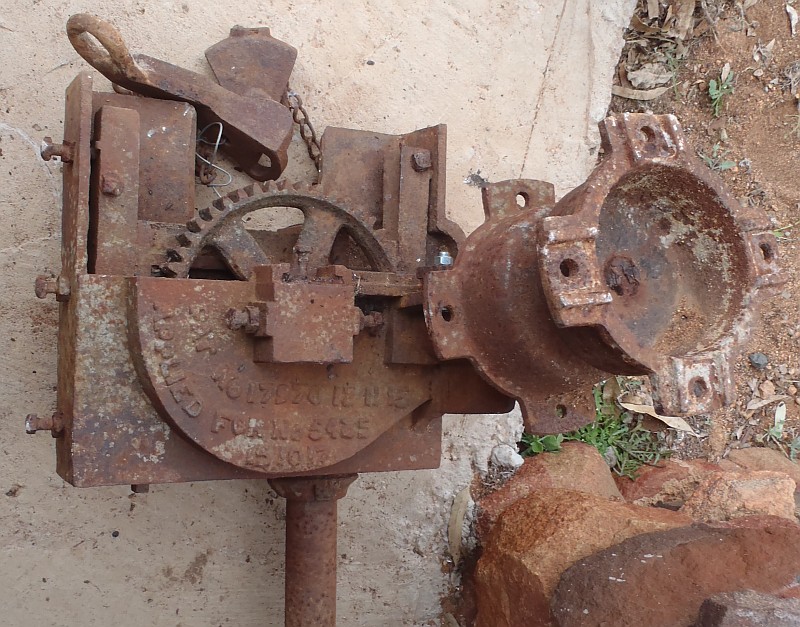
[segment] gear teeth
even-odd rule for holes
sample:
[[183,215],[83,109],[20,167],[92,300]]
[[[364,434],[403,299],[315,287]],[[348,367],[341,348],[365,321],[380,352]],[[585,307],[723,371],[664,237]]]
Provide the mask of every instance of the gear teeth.
[[247,199],[250,195],[243,189],[238,189],[231,192],[227,195],[233,202],[239,202]]
[[212,204],[215,208],[222,212],[226,212],[233,207],[234,203],[228,196],[224,196],[217,199]]
[[[253,206],[265,205],[270,207],[285,203],[302,209],[305,214],[307,209],[318,206],[322,211],[331,206],[346,207],[347,204],[325,193],[323,187],[317,184],[295,183],[284,180],[259,182],[231,192],[215,200],[208,206],[195,210],[194,217],[186,223],[186,229],[175,236],[178,245],[166,250],[166,261],[150,269],[154,276],[188,278],[191,265],[209,236],[213,236],[217,229],[225,226],[227,219],[236,218],[234,214],[253,210]],[[266,198],[259,204],[259,198],[262,194]]]
[[193,233],[198,233],[202,231],[202,225],[195,219],[190,219],[186,224],[186,229]]
[[169,262],[182,262],[183,258],[182,254],[177,250],[173,248],[171,248],[166,251],[167,258]]
[[187,248],[191,246],[192,240],[187,233],[179,233],[176,237],[176,239],[180,245]]
[[171,278],[176,277],[178,273],[172,268],[171,268],[169,264],[163,264],[159,269],[160,271],[160,275],[164,277]]

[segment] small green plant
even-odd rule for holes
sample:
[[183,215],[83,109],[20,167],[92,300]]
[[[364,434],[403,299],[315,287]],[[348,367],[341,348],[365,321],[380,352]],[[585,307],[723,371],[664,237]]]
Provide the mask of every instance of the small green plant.
[[678,87],[678,74],[683,61],[683,59],[672,52],[667,52],[665,55],[667,66],[671,74],[671,86],[675,100],[680,102],[681,100]]
[[714,117],[719,117],[721,113],[725,98],[734,92],[734,71],[728,70],[726,74],[724,69],[719,79],[710,79],[708,87],[708,92],[713,112]]
[[800,225],[800,221],[788,225],[779,227],[772,231],[777,240],[782,241],[790,239],[790,231],[799,225]]
[[712,148],[711,154],[710,156],[698,151],[698,155],[711,170],[718,172],[728,170],[736,166],[735,162],[730,160],[724,159],[728,152],[727,150],[721,148],[720,144],[716,143]]
[[633,479],[641,465],[653,465],[670,454],[669,450],[665,449],[654,434],[643,428],[638,417],[620,408],[612,394],[604,393],[615,387],[618,392],[621,383],[625,383],[622,377],[606,380],[593,388],[595,411],[595,421],[575,431],[563,434],[542,436],[524,434],[520,443],[521,455],[528,456],[543,452],[559,451],[563,441],[579,441],[592,445],[599,451],[613,471],[619,475]]
[[544,452],[553,452],[561,450],[561,444],[564,439],[564,435],[560,434],[540,436],[524,433],[521,439],[521,449],[520,454],[524,457],[530,456]]
[[792,461],[797,461],[797,457],[800,452],[800,436],[795,437],[787,442],[787,438],[792,437],[785,431],[786,413],[786,403],[780,402],[776,408],[772,426],[768,428],[761,434],[756,436],[756,441],[766,445],[772,444],[782,452]]

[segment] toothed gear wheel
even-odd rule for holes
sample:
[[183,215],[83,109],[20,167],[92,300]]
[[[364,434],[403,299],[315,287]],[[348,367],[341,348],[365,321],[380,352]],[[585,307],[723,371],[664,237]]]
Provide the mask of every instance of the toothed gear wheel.
[[209,247],[217,250],[223,257],[236,277],[241,280],[249,280],[256,266],[274,263],[245,228],[242,217],[248,213],[267,207],[292,207],[304,212],[304,221],[295,248],[296,254],[302,255],[309,268],[327,265],[335,239],[343,228],[364,251],[376,270],[392,270],[392,265],[386,252],[373,231],[350,213],[340,202],[321,193],[317,186],[300,185],[288,186],[270,181],[265,183],[257,183],[232,192],[218,199],[210,206],[196,211],[195,217],[188,222],[185,231],[176,236],[178,246],[166,250],[167,261],[160,266],[160,274],[167,277],[187,278],[193,263],[203,250]]

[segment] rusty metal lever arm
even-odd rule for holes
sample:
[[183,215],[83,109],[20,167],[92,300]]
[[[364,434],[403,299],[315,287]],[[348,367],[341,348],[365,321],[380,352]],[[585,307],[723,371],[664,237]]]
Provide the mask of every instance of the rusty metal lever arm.
[[[229,91],[210,79],[199,74],[142,54],[131,55],[120,34],[111,24],[89,14],[76,14],[67,21],[67,34],[75,50],[89,63],[114,83],[141,95],[157,98],[188,102],[197,108],[199,123],[203,125],[217,122],[222,123],[227,141],[225,149],[247,174],[258,180],[276,179],[286,166],[288,146],[291,140],[293,120],[290,110],[279,103],[266,97],[256,99]],[[258,163],[263,154],[269,158],[269,165]],[[89,36],[94,37],[101,45],[96,44]]]

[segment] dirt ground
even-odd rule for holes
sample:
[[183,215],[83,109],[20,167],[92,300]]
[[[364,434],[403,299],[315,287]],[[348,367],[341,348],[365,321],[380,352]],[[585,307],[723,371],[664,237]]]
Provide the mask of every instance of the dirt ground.
[[[766,445],[780,448],[791,455],[791,443],[800,433],[800,363],[797,356],[800,337],[800,260],[797,249],[800,232],[800,194],[797,169],[800,162],[800,113],[797,86],[800,81],[800,25],[794,37],[785,0],[749,0],[733,2],[698,2],[685,40],[666,33],[670,12],[676,13],[683,2],[660,2],[659,16],[648,19],[648,2],[640,0],[618,68],[616,84],[630,89],[629,72],[656,58],[671,74],[665,94],[654,100],[640,101],[614,96],[609,112],[646,111],[675,114],[679,118],[691,148],[713,166],[740,202],[763,207],[770,217],[779,242],[780,261],[788,281],[763,305],[761,321],[734,367],[739,398],[734,407],[691,420],[702,438],[687,436],[673,442],[676,456],[723,458],[731,448]],[[709,93],[709,81],[720,81],[727,68],[733,75],[733,92],[724,96],[716,118]],[[751,353],[763,353],[769,361],[762,370],[751,364]],[[782,433],[774,431],[776,415],[781,416],[784,402],[787,416]],[[775,437],[767,437],[771,427]]]

